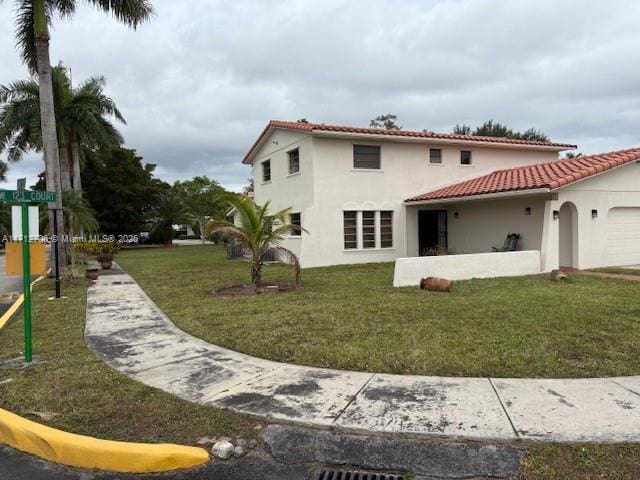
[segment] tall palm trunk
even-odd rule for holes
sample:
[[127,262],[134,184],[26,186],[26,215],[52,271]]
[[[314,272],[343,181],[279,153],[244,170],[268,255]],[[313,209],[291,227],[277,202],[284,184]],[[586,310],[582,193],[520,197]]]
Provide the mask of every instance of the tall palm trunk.
[[81,179],[80,158],[80,147],[79,142],[77,136],[74,136],[71,143],[72,171],[73,169],[73,189],[80,195],[82,195],[82,183]]
[[[52,209],[59,209],[57,219],[59,233],[63,233],[62,196],[59,166],[58,150],[51,69],[49,53],[49,38],[45,7],[45,0],[33,0],[35,42],[38,78],[39,82],[39,96],[43,154],[44,152],[46,188],[57,192],[57,199],[55,204],[49,203],[49,225],[53,225],[53,214]],[[65,248],[60,248],[59,265],[61,269],[66,265]],[[53,254],[50,263],[54,265]]]
[[172,225],[168,225],[163,228],[163,242],[165,247],[172,247],[173,245],[173,233],[174,233]]
[[67,191],[71,190],[71,175],[69,157],[69,147],[68,143],[63,145],[59,145],[59,152],[60,174],[60,178],[61,188],[63,191]]
[[[82,184],[81,180],[80,159],[80,147],[78,137],[73,134],[71,142],[72,176],[73,179],[72,184],[73,190],[80,196],[82,196]],[[84,229],[82,225],[79,225],[78,228],[77,235],[84,238]]]

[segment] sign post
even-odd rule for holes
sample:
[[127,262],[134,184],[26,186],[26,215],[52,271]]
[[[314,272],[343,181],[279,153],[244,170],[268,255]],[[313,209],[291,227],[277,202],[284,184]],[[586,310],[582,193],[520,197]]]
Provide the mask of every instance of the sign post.
[[28,363],[32,361],[32,327],[31,304],[30,273],[30,258],[29,219],[28,215],[29,211],[27,202],[21,205],[22,215],[22,231],[23,273],[23,287],[24,301],[23,305],[24,323],[25,351],[24,350],[25,362]]
[[[24,354],[26,363],[32,362],[32,319],[30,277],[30,249],[29,226],[29,204],[42,203],[55,203],[57,195],[55,191],[24,191],[26,179],[18,179],[18,190],[13,191],[5,190],[0,190],[0,201],[17,203],[21,204],[22,230],[23,288],[24,301],[23,305],[24,323],[24,337],[25,345]],[[56,294],[59,294],[59,277],[56,271]],[[58,246],[56,237],[56,269],[58,268],[57,250]]]

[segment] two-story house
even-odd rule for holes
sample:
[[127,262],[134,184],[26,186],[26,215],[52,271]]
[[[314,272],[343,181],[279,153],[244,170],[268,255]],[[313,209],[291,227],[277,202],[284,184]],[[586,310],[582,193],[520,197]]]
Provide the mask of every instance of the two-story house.
[[[611,264],[640,263],[640,167],[634,164],[640,157],[640,149],[571,160],[559,160],[559,152],[577,148],[570,144],[399,130],[390,130],[280,121],[270,121],[244,158],[243,163],[251,165],[256,203],[261,204],[269,200],[274,211],[291,206],[291,222],[301,224],[309,233],[289,237],[284,245],[298,255],[303,267],[356,263],[392,261],[399,257],[414,257],[439,253],[460,254],[490,252],[494,246],[501,247],[508,233],[520,233],[518,250],[540,251],[542,271],[561,266],[581,268]],[[633,246],[624,234],[630,227],[637,237]]]

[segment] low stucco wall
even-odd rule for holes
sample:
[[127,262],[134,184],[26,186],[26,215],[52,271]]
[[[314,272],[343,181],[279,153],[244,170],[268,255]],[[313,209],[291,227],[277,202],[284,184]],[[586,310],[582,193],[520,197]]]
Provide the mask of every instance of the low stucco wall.
[[397,258],[395,263],[394,280],[394,287],[415,286],[419,285],[421,278],[432,276],[446,278],[452,280],[527,275],[540,273],[540,251],[520,251],[516,252],[503,252],[419,257]]

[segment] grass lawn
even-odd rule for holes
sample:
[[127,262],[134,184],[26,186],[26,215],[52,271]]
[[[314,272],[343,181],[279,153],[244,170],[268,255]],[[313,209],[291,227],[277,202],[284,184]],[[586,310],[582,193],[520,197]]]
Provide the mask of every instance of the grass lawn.
[[[255,435],[256,420],[227,411],[196,405],[129,379],[113,370],[86,348],[83,340],[86,284],[84,280],[63,284],[63,294],[69,298],[59,301],[48,301],[47,297],[53,294],[53,284],[49,282],[36,286],[33,297],[34,351],[37,362],[26,368],[10,368],[6,361],[22,356],[23,346],[21,312],[0,332],[0,381],[11,379],[8,383],[0,383],[0,407],[42,423],[73,432],[111,439],[192,444],[199,438],[206,435],[239,434],[250,437]],[[45,421],[29,412],[57,413],[54,419]]]
[[603,268],[595,269],[592,271],[599,272],[630,275],[635,275],[640,276],[640,269],[633,268],[613,267]]
[[[314,366],[380,372],[438,375],[511,377],[580,377],[640,374],[640,283],[574,275],[565,283],[551,282],[546,275],[456,282],[452,294],[425,293],[416,288],[392,288],[393,265],[388,263],[307,269],[302,272],[302,289],[289,293],[240,298],[215,298],[209,291],[221,286],[249,282],[249,265],[241,260],[227,261],[222,248],[214,246],[183,246],[172,249],[122,251],[117,259],[180,328],[213,343],[263,358]],[[265,266],[266,280],[288,280],[293,275],[286,266]]]

